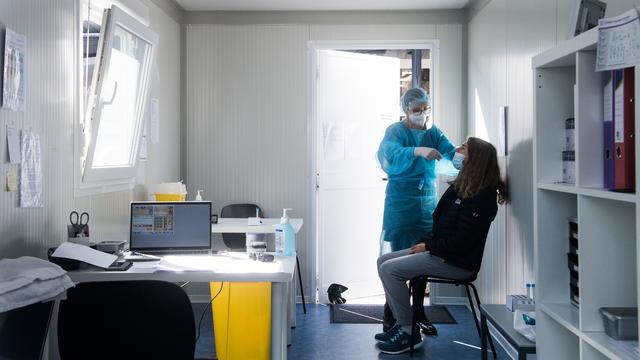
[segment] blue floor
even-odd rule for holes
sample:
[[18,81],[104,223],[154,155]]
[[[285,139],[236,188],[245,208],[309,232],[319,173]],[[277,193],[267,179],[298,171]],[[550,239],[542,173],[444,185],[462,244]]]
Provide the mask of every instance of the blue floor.
[[[302,307],[299,303],[297,307],[297,327],[292,330],[292,344],[288,349],[288,359],[302,359],[306,360],[323,359],[409,359],[409,354],[393,355],[380,354],[375,347],[374,334],[381,331],[381,325],[371,324],[330,324],[329,307],[321,305],[307,305],[307,315],[303,314]],[[415,350],[414,359],[437,359],[476,360],[480,358],[480,350],[475,348],[456,343],[455,341],[479,347],[480,341],[473,320],[471,311],[464,306],[448,306],[449,311],[459,324],[436,324],[439,333],[438,337],[424,337],[422,348]],[[202,334],[197,344],[196,357],[203,359],[215,359],[212,323],[210,313],[206,314],[202,326]],[[196,325],[200,318],[203,304],[194,304],[194,314],[196,318]],[[510,359],[497,343],[498,359]]]

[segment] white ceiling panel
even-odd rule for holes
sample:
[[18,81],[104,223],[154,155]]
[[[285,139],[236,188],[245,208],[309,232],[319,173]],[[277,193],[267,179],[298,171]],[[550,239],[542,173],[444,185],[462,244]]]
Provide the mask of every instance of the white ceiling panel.
[[430,10],[463,9],[471,0],[229,0],[174,0],[187,11],[306,11],[355,10]]

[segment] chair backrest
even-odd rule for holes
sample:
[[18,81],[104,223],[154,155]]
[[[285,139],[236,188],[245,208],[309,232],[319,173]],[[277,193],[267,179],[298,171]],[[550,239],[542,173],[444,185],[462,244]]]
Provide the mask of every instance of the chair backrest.
[[[265,217],[260,207],[254,204],[231,204],[222,208],[220,218],[242,218],[255,217],[256,213],[256,209],[258,209],[260,217]],[[222,233],[222,239],[226,246],[233,250],[239,250],[243,251],[246,250],[246,235],[243,233]]]
[[158,281],[115,281],[111,282],[101,282],[81,283],[67,292],[67,299],[60,302],[58,321],[58,341],[61,360],[90,359],[193,359],[195,348],[195,321],[190,301],[183,289],[173,283]]
[[40,302],[5,312],[0,313],[0,359],[8,359],[37,360],[42,358],[46,338],[53,307],[54,301],[48,301],[46,302]]

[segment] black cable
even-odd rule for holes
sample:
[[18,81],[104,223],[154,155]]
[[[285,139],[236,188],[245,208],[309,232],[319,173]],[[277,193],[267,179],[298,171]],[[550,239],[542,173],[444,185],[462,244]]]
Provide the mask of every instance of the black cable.
[[199,338],[201,333],[200,330],[203,319],[208,309],[210,309],[212,303],[221,292],[223,288],[224,282],[221,282],[221,286],[219,290],[216,294],[206,306],[203,312],[199,321],[198,326],[197,335],[195,340],[197,344],[197,342]]

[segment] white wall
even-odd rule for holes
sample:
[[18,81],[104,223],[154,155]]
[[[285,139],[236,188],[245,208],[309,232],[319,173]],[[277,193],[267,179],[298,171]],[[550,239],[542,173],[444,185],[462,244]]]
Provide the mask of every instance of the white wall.
[[[295,207],[293,216],[304,217],[306,225],[297,239],[306,297],[312,296],[315,263],[311,251],[315,241],[310,230],[308,171],[309,167],[308,144],[308,84],[307,41],[416,40],[440,39],[440,87],[435,99],[440,110],[438,123],[454,141],[459,142],[463,136],[465,124],[462,120],[466,105],[461,95],[466,81],[463,45],[466,32],[462,13],[447,12],[442,15],[459,23],[443,24],[432,14],[433,23],[392,13],[385,21],[384,14],[377,13],[370,16],[356,15],[350,24],[348,16],[340,12],[331,15],[300,13],[287,17],[281,13],[232,15],[234,24],[228,24],[231,20],[218,14],[187,14],[186,19],[198,23],[185,26],[186,45],[184,102],[186,114],[185,153],[187,186],[191,189],[205,189],[205,198],[213,200],[215,213],[225,204],[240,202],[254,202],[262,206],[267,216],[279,216],[282,207]],[[378,246],[378,239],[372,239],[371,246]]]
[[179,153],[180,29],[178,24],[159,10],[155,5],[145,2],[150,8],[151,27],[160,35],[160,45],[150,93],[161,100],[161,143],[149,145],[149,160],[141,166],[137,190],[93,196],[74,198],[72,169],[74,108],[77,104],[74,98],[74,0],[52,0],[48,1],[28,0],[0,0],[0,27],[12,29],[27,36],[27,112],[21,113],[0,109],[0,176],[4,187],[4,176],[9,169],[19,169],[16,165],[7,164],[5,124],[13,122],[20,129],[31,128],[40,135],[42,144],[43,198],[44,207],[37,209],[19,209],[17,193],[0,192],[0,258],[28,255],[45,257],[47,248],[57,245],[66,239],[66,227],[70,210],[88,211],[91,216],[91,236],[100,239],[128,239],[128,207],[136,192],[146,195],[146,187],[157,182],[178,179],[180,174]]
[[[507,293],[524,293],[524,283],[534,281],[533,247],[532,148],[532,80],[531,57],[555,45],[566,38],[573,2],[568,0],[542,0],[536,1],[492,0],[469,21],[468,28],[468,124],[470,133],[481,136],[485,133],[494,144],[498,146],[498,110],[500,106],[508,106],[508,138],[509,152],[507,170],[510,182],[512,202],[502,210],[506,212],[505,222],[495,222],[494,230],[502,234],[487,243],[481,272],[478,281],[483,301],[503,302]],[[614,16],[632,8],[633,0],[610,0],[608,4],[607,16]]]

